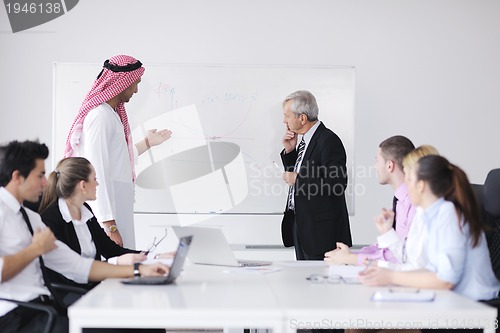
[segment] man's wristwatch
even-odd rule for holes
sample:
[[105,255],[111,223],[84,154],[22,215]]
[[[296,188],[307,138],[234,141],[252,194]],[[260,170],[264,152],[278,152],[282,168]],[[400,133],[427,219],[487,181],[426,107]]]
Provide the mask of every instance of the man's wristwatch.
[[139,277],[141,276],[139,268],[140,264],[141,263],[134,263],[133,268],[134,266],[134,277]]
[[117,231],[118,230],[116,224],[112,224],[114,225],[110,225],[110,226],[105,228],[105,230],[111,233],[113,233]]

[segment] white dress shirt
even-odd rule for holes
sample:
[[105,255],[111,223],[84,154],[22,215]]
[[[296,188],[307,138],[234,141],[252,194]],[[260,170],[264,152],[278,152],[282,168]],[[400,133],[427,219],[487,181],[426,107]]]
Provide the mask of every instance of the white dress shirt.
[[[295,171],[298,172],[300,169],[303,160],[309,144],[312,138],[312,137],[319,126],[321,122],[319,120],[304,134],[303,134],[301,139],[297,140],[300,145],[300,141],[304,140],[305,146],[304,144],[304,149],[301,160],[299,162]],[[295,195],[291,195],[291,207],[295,207]]]
[[[20,211],[21,205],[14,196],[3,187],[0,187],[0,258],[17,253],[31,244],[32,237]],[[1,281],[0,273],[0,297],[8,298],[23,301],[29,301],[43,294],[48,295],[50,294],[44,283],[39,261],[35,259],[15,276],[7,281]],[[56,241],[57,248],[43,255],[44,262],[47,267],[62,274],[79,283],[86,283],[94,260],[81,257],[60,241]],[[25,209],[34,231],[47,227],[42,221],[40,215],[28,209]],[[0,302],[0,316],[4,315],[17,306],[9,302]],[[4,269],[2,259],[0,268]]]
[[390,268],[394,270],[405,271],[421,269],[425,268],[427,261],[427,259],[424,254],[424,246],[427,235],[427,231],[423,222],[424,214],[424,209],[417,207],[406,238],[402,239],[398,233],[392,228],[386,233],[377,237],[377,241],[380,248],[388,248],[397,259],[397,263],[389,263],[378,264],[381,266]]
[[91,219],[93,215],[88,208],[82,205],[80,209],[81,213],[81,220],[72,219],[66,200],[59,198],[58,201],[59,209],[63,219],[68,223],[73,223],[75,231],[81,250],[81,256],[88,258],[95,258],[97,251],[96,247],[93,240],[89,229],[87,225],[87,221]]
[[[97,253],[97,249],[93,240],[92,235],[86,223],[94,216],[90,210],[84,205],[81,206],[81,219],[79,220],[72,219],[69,209],[65,200],[61,198],[58,199],[59,210],[64,220],[68,223],[73,223],[75,231],[81,250],[81,256],[94,259]],[[118,257],[112,257],[107,259],[107,262],[114,265],[118,264]],[[104,260],[102,256],[100,260]]]
[[[309,144],[315,132],[321,123],[322,122],[318,120],[304,135],[303,133],[303,137],[305,144],[304,150],[302,158],[297,167],[297,171],[298,169],[299,171],[302,164],[303,159],[304,161],[304,156],[307,150]],[[303,139],[299,140],[297,141],[299,142]]]

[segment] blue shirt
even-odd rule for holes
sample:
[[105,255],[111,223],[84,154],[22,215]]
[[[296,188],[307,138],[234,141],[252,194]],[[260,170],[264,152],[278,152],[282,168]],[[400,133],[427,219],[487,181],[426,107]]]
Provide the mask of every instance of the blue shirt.
[[426,269],[436,273],[439,279],[453,284],[455,292],[472,299],[479,300],[488,300],[496,297],[500,289],[500,284],[493,272],[486,240],[484,233],[481,234],[479,245],[473,248],[468,225],[464,225],[463,218],[459,221],[454,204],[441,198],[425,210],[422,217],[428,236],[424,246],[424,252],[428,259]]

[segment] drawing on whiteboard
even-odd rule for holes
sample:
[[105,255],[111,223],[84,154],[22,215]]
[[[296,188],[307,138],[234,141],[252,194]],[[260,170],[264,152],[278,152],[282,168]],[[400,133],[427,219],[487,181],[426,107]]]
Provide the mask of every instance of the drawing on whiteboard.
[[[248,193],[247,176],[241,149],[237,144],[229,142],[208,142],[200,135],[203,131],[196,107],[191,105],[161,115],[147,121],[134,131],[137,136],[145,135],[145,129],[154,125],[160,128],[169,127],[175,134],[167,144],[150,148],[148,158],[142,158],[137,168],[137,186],[145,189],[168,190],[174,203],[175,211],[179,212],[204,213],[223,213],[237,206],[244,200]],[[191,223],[183,223],[184,216],[180,216],[179,220],[182,225]],[[204,217],[200,215],[196,221],[201,221]],[[185,126],[186,120],[189,127]]]
[[[149,65],[139,87],[140,93],[127,105],[134,143],[143,139],[147,128],[167,128],[173,131],[173,137],[163,145],[155,147],[141,156],[136,166],[137,178],[134,212],[176,214],[194,222],[215,214],[283,214],[288,187],[282,180],[283,168],[279,159],[284,131],[281,101],[292,91],[307,89],[316,96],[320,108],[319,119],[325,121],[342,139],[347,152],[349,171],[354,170],[354,110],[355,76],[354,67],[299,67],[208,65]],[[61,158],[67,132],[85,94],[98,72],[100,64],[79,64],[58,63],[54,65],[53,165]],[[351,189],[346,196],[349,212],[354,213],[354,193]],[[348,190],[354,186],[354,178],[350,172]],[[206,193],[198,197],[197,193]]]

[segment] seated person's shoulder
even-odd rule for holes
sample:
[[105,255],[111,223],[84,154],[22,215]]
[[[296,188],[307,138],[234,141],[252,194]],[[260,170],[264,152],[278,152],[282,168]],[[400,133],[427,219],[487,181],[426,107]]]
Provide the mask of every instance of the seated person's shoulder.
[[59,210],[59,207],[55,204],[52,205],[47,207],[40,215],[43,222],[50,227],[52,227],[55,225],[59,224],[62,218],[62,216]]

